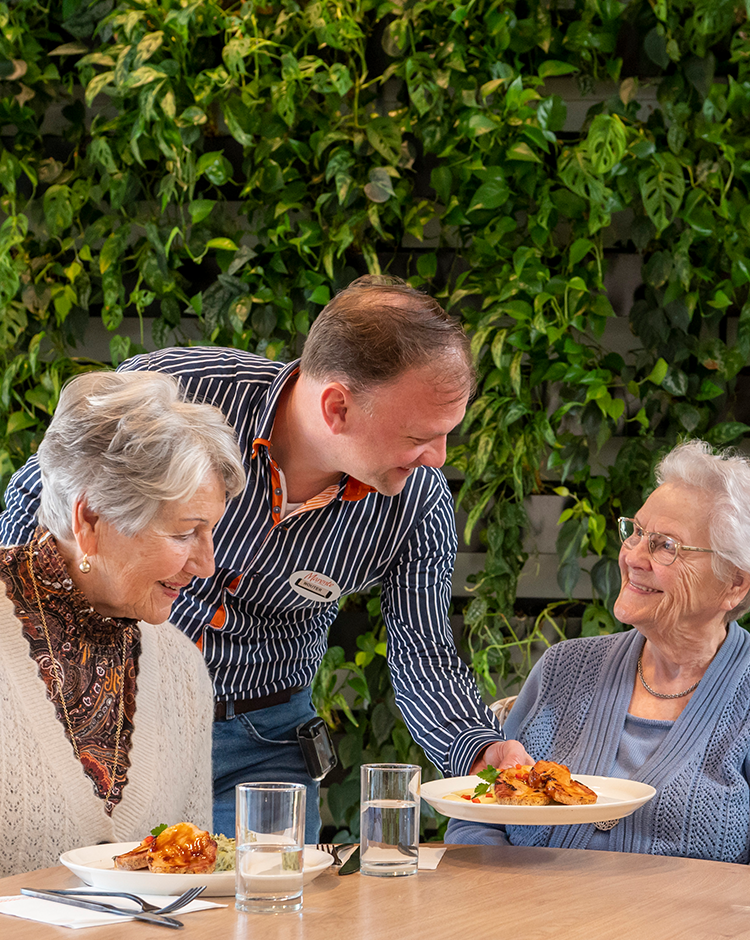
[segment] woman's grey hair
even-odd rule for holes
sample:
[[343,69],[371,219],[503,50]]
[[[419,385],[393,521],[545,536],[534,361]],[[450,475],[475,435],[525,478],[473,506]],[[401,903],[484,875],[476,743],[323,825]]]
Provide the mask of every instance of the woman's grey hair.
[[[711,501],[709,528],[709,547],[713,549],[712,564],[717,577],[725,581],[731,578],[736,567],[744,572],[750,572],[750,459],[730,448],[715,454],[709,444],[701,440],[693,440],[678,445],[661,460],[655,471],[657,484],[678,483],[702,489]],[[750,610],[750,591],[727,616],[727,622]]]
[[168,374],[148,371],[110,372],[87,372],[72,379],[63,389],[53,418],[38,451],[43,490],[37,519],[57,537],[70,540],[73,506],[83,496],[91,509],[125,535],[132,537],[155,521],[164,503],[189,501],[211,471],[223,481],[227,497],[237,496],[245,485],[245,472],[235,434],[221,411],[214,406],[187,400],[177,380]]

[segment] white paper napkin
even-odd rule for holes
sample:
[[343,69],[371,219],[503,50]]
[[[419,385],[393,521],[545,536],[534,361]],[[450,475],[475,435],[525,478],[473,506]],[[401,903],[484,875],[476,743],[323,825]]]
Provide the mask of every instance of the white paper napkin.
[[422,844],[419,846],[418,863],[418,869],[423,870],[432,870],[436,869],[442,857],[446,850],[445,846],[431,846]]
[[[42,899],[21,895],[8,897],[0,897],[0,913],[47,924],[72,928],[108,925],[131,922],[132,918],[92,911]],[[179,918],[183,914],[195,911],[227,906],[198,898],[170,916]],[[96,896],[84,899],[113,904],[124,909],[131,907],[135,910],[137,906],[127,899]],[[143,895],[144,900],[164,907],[176,898],[171,897]]]
[[337,845],[336,849],[342,864],[346,862],[356,849],[360,846],[356,844],[344,845]]

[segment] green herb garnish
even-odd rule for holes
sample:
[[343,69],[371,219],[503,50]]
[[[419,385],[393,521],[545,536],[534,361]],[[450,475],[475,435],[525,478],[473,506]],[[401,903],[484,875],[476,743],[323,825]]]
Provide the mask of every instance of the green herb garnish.
[[151,833],[154,837],[158,837],[164,830],[168,828],[167,824],[161,823],[163,824],[157,825],[153,830],[152,828]]
[[483,770],[476,775],[491,784],[495,783],[500,772],[494,766],[489,765]]
[[472,798],[476,798],[488,792],[491,786],[496,782],[500,772],[494,766],[489,765],[483,770],[476,775],[486,781],[485,783],[478,784],[475,788]]

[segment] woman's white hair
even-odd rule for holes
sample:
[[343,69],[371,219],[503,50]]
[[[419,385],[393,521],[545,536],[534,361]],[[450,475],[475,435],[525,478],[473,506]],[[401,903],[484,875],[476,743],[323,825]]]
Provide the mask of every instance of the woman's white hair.
[[215,472],[224,484],[227,497],[237,496],[244,488],[245,474],[236,436],[220,409],[211,405],[187,401],[176,378],[161,372],[138,371],[130,372],[89,372],[76,376],[62,390],[59,403],[38,452],[43,488],[37,519],[57,537],[70,540],[73,506],[84,496],[90,508],[126,536],[132,536],[152,524],[165,502],[190,500],[210,472]]
[[[713,549],[712,564],[717,577],[725,581],[731,578],[735,569],[750,573],[750,460],[735,450],[729,449],[715,454],[710,444],[700,440],[692,440],[678,445],[661,460],[655,471],[657,484],[679,483],[703,490],[711,504],[709,519],[709,547]],[[735,619],[750,609],[750,591],[736,608],[729,612],[727,620]]]

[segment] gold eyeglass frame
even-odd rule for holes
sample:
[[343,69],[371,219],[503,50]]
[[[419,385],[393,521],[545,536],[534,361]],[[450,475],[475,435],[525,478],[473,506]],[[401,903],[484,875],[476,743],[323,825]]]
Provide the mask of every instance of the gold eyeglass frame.
[[[647,536],[647,546],[649,554],[657,564],[666,567],[674,563],[681,551],[692,551],[704,553],[714,553],[714,550],[705,548],[685,545],[675,538],[659,532],[651,532],[643,528],[635,519],[627,517],[618,517],[618,534],[623,545],[632,537],[637,535],[637,529],[641,533],[638,537],[640,543],[643,537]],[[665,563],[658,560],[655,556],[651,540],[652,536],[659,536],[674,543],[676,549],[671,561]],[[629,536],[625,537],[623,531],[623,523],[632,523],[634,527],[634,532]]]

